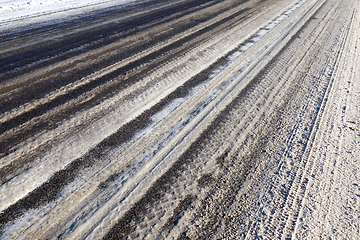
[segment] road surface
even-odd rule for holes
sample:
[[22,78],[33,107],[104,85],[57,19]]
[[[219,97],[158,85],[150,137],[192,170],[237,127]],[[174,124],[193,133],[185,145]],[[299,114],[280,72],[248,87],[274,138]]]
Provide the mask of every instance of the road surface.
[[350,0],[150,0],[132,1],[62,18],[25,24],[45,15],[25,17],[21,20],[10,20],[0,33],[0,219],[1,239],[309,239],[317,238],[356,239],[360,234],[360,52],[360,2]]

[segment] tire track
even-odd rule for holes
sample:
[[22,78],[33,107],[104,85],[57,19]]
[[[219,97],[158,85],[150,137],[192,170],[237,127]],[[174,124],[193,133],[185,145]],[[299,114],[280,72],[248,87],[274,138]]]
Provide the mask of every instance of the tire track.
[[[358,235],[358,224],[352,221],[352,216],[356,218],[358,206],[357,198],[358,174],[357,160],[358,152],[355,146],[358,141],[356,131],[353,127],[356,122],[352,120],[356,118],[358,106],[354,97],[358,95],[354,89],[359,87],[354,81],[359,72],[355,66],[358,61],[358,57],[355,46],[358,44],[358,31],[356,27],[359,14],[358,13],[356,4],[348,2],[346,7],[342,6],[343,11],[347,13],[345,19],[350,16],[353,17],[349,28],[349,34],[339,61],[337,63],[334,76],[334,86],[330,94],[325,116],[321,123],[319,134],[317,136],[317,144],[311,153],[310,157],[314,158],[316,163],[311,172],[312,177],[309,182],[302,205],[296,225],[296,231],[293,236],[305,238],[309,236],[310,230],[317,236],[321,233],[323,237],[348,238]],[[314,224],[309,221],[309,218],[316,219],[318,224]],[[332,227],[324,227],[325,224]]]
[[[132,229],[131,224],[129,228],[125,227],[125,226],[130,223],[128,222],[127,221],[131,221],[130,219],[124,221],[126,221],[126,222],[122,222],[124,220],[122,220],[121,219],[121,223],[118,224],[116,228],[112,234],[115,234],[114,236],[119,236],[117,237],[121,236],[116,234],[119,234],[120,234],[121,231],[129,231],[129,229]],[[129,218],[135,214],[136,217],[136,215],[134,211],[138,212],[141,211],[139,208],[143,209],[146,206],[146,208],[151,209],[155,208],[153,207],[148,206],[147,207],[145,203],[147,200],[142,199],[140,204],[135,207],[130,211],[127,214],[128,217],[125,217],[125,219]],[[150,196],[149,197],[145,197],[145,199],[148,198],[148,200],[152,198],[151,195],[156,193],[152,193],[152,190],[149,190],[148,194],[150,194]],[[209,149],[213,149],[213,147],[207,147],[207,151]],[[198,146],[203,144],[197,143],[196,144],[194,144]],[[169,170],[170,172],[174,172],[176,170]],[[227,194],[226,194],[222,194],[220,195],[227,196]],[[154,189],[155,192],[159,191],[161,190],[156,190]],[[160,185],[164,184],[163,180],[162,182]],[[194,160],[195,159],[191,159],[192,163]],[[200,236],[195,234],[194,236]],[[170,185],[174,183],[169,183]],[[139,218],[141,219],[142,217],[140,216]],[[211,229],[207,231],[212,231]],[[205,234],[204,236],[209,236]],[[206,229],[206,226],[203,228]],[[190,158],[189,160],[186,161],[190,161]],[[178,164],[175,165],[179,166]],[[159,187],[158,185],[156,188]],[[229,111],[224,111],[227,112]],[[107,236],[108,237],[111,235]]]
[[[11,178],[11,168],[14,169],[16,169],[17,172],[21,172],[21,166],[19,169],[19,165],[24,163],[24,161],[22,160],[19,161],[23,161],[19,163],[21,164],[14,162],[13,166],[10,165],[10,170],[9,168],[5,168],[3,169],[4,171],[4,176],[10,176]],[[28,161],[26,158],[25,161]],[[28,165],[24,166],[27,167],[28,167]],[[49,144],[53,144],[55,143],[51,143]]]
[[[323,82],[329,82],[324,95],[320,98],[322,98],[321,106],[316,114],[316,118],[312,132],[309,138],[308,144],[307,144],[299,165],[296,171],[292,171],[293,175],[289,178],[292,179],[291,187],[284,203],[283,207],[279,208],[280,215],[273,219],[274,223],[270,223],[269,230],[273,225],[274,230],[268,232],[275,234],[270,236],[290,238],[293,231],[294,230],[292,225],[289,225],[291,221],[296,221],[298,216],[298,212],[300,211],[299,207],[295,207],[302,201],[305,189],[308,182],[309,171],[314,164],[309,158],[309,151],[311,151],[320,120],[322,115],[328,98],[328,94],[331,89],[332,85],[332,81],[331,77],[335,68],[328,66],[335,66],[338,56],[332,57],[331,62],[322,65],[327,66],[326,71],[321,72],[319,79],[326,78],[330,80]],[[334,50],[334,52],[340,53],[341,48],[338,50]],[[333,14],[328,13],[326,16],[332,16]],[[285,236],[281,236],[283,231],[285,232]],[[335,5],[332,9],[333,10],[337,9]],[[336,41],[333,46],[338,46]],[[286,235],[286,231],[291,234],[290,235]],[[296,144],[290,144],[291,146]],[[296,220],[290,220],[291,218]],[[276,216],[276,213],[273,215]]]
[[[135,66],[140,65],[148,60],[145,57],[146,55],[143,57],[146,59],[140,62],[136,62],[131,64],[133,66],[128,66],[128,68],[124,69],[113,69],[113,71],[117,70],[120,72],[118,73],[114,73],[112,74],[119,75],[119,73],[128,71]],[[193,29],[192,31],[196,30],[195,31],[195,33],[188,33],[187,36],[186,35],[184,36],[189,38],[186,39],[189,40],[196,37],[199,37],[200,33],[196,34],[196,31],[204,31],[204,26],[202,27]],[[101,66],[101,72],[103,67],[107,67],[109,64],[109,62],[119,62],[119,56],[116,56],[116,55],[109,59],[110,58],[105,59],[107,60],[107,65]],[[172,42],[174,46],[178,40],[182,40],[182,41],[177,43],[177,45],[180,45],[185,42],[182,38],[185,38],[183,37],[178,36],[176,40],[176,38],[171,41],[170,40],[170,45]],[[8,106],[1,108],[5,110],[8,108],[8,109],[12,109],[17,106],[10,103],[9,100],[8,100],[4,102],[4,106],[6,102],[6,105]],[[127,52],[129,53],[124,52],[120,52],[120,54],[125,56],[126,57],[130,56],[132,57],[134,49]],[[117,48],[121,47],[124,48],[124,44],[122,42],[121,46],[120,44],[118,44],[114,46],[109,50],[113,50],[115,47]],[[7,91],[6,95],[3,96],[7,98],[11,97],[10,98],[10,99],[15,98],[8,95],[10,89],[6,88],[5,90]],[[179,26],[176,30],[171,33],[172,34],[177,31],[183,31],[184,29],[184,27],[182,25],[180,29]],[[45,93],[50,90],[47,90],[45,91],[41,89],[35,88],[35,91],[40,91]],[[135,46],[130,48],[138,48],[140,47],[138,42],[137,42]],[[108,54],[108,53],[104,51],[109,51],[108,49],[104,49],[106,50],[102,50],[102,54]],[[155,56],[147,56],[147,58],[154,57],[156,57],[160,55],[158,52]],[[76,76],[75,77],[74,79],[75,81],[79,74],[75,73],[70,73]],[[66,71],[64,70],[68,71],[70,70],[63,69],[59,68],[61,69],[56,68],[55,70],[57,71],[61,70]],[[169,43],[166,43],[166,45],[161,47],[165,47],[170,48],[169,45]],[[75,63],[79,62],[80,60],[84,61],[86,59],[78,59]],[[52,80],[47,77],[43,81],[47,81]],[[120,58],[120,63],[122,59],[122,61],[126,62],[125,57],[124,59]],[[68,74],[66,75],[63,76],[67,78],[68,78],[71,76]],[[151,53],[153,54],[157,52],[153,50],[149,52]],[[56,81],[62,80],[62,83],[60,84],[63,84],[64,80],[60,78]],[[41,82],[38,80],[37,79],[38,84],[42,84],[42,80]],[[168,38],[166,35],[165,36],[161,36],[161,38]],[[156,51],[161,52],[159,48],[158,46]],[[86,71],[85,72],[90,70],[82,69],[80,70],[82,71]],[[169,27],[174,27],[175,23],[172,23],[173,24]],[[140,52],[141,51],[145,49],[140,48]],[[131,59],[130,63],[135,61]],[[100,54],[98,57],[103,58]],[[212,15],[216,17],[216,13]],[[92,87],[96,87],[97,86],[96,84]],[[168,49],[164,49],[168,51],[170,50]],[[205,27],[210,27],[205,25]],[[164,26],[161,28],[165,28]],[[97,65],[100,63],[96,63]],[[152,40],[155,41],[156,39]],[[71,77],[70,80],[72,81]],[[18,101],[17,99],[14,100]],[[162,46],[159,44],[158,44],[158,45]],[[94,65],[94,63],[91,64]],[[29,81],[28,78],[27,81]],[[186,28],[188,27],[187,25]],[[149,34],[151,33],[146,33]],[[86,64],[81,64],[84,65]],[[15,90],[18,91],[20,90]],[[17,104],[19,103],[14,103]],[[165,26],[168,27],[169,26]]]
[[[21,206],[20,208],[18,206],[14,206],[14,208],[12,209],[7,210],[7,213],[3,215],[4,217],[4,215],[8,217],[10,212],[16,215],[16,212],[19,212],[18,213],[22,211],[21,208],[22,210]],[[56,195],[57,191],[54,187],[53,185],[46,184],[45,187],[45,189],[52,189],[52,191],[49,191],[50,196],[50,199],[55,195]],[[76,161],[70,165],[70,169],[73,169],[74,167],[72,166],[76,166],[75,169],[67,172],[67,173],[76,172],[78,168],[78,162],[80,161]],[[42,204],[40,203],[43,202],[33,196],[29,198],[28,199],[32,202],[37,202],[38,204]],[[55,183],[58,179],[62,179],[62,182],[64,179],[61,171],[60,173],[60,177],[55,176],[56,181],[54,181]],[[30,204],[24,204],[20,203],[17,205],[26,205],[28,206]],[[44,201],[48,201],[49,199],[49,198],[43,198],[47,200]],[[147,122],[143,120],[142,120],[139,122]],[[47,187],[48,185],[52,187]],[[136,122],[135,120],[135,124],[136,126]],[[16,210],[16,209],[20,209],[20,210]],[[69,175],[73,176],[72,174]],[[86,162],[85,166],[87,164]],[[55,194],[52,194],[54,193],[55,191]],[[116,134],[115,137],[117,136]],[[92,154],[91,152],[90,155]],[[36,199],[35,201],[33,200]],[[146,114],[145,115],[146,117]],[[95,151],[96,153],[96,150]]]
[[[218,238],[217,239],[290,238],[298,233],[300,218],[304,211],[304,197],[309,188],[309,177],[316,163],[309,157],[315,148],[322,117],[325,114],[339,60],[342,57],[352,24],[351,16],[344,16],[352,4],[340,0],[252,1],[230,8],[236,1],[226,1],[203,8],[204,20],[188,29],[184,37],[164,32],[169,38],[147,48],[147,52],[103,65],[89,79],[76,77],[68,83],[69,93],[102,78],[103,82],[84,91],[73,98],[65,97],[63,103],[49,108],[17,129],[26,128],[37,118],[40,123],[62,111],[71,111],[71,106],[89,102],[89,107],[72,108],[74,112],[57,122],[52,129],[40,128],[13,147],[14,150],[0,159],[2,184],[0,187],[2,212],[0,214],[2,238],[63,239],[166,238],[168,239]],[[69,73],[80,70],[81,64],[105,62],[106,59],[115,59],[121,51],[104,56],[109,50],[120,46],[116,43],[67,61]],[[218,6],[224,6],[217,16],[205,20],[207,12]],[[191,19],[200,12],[184,16],[190,25],[179,23],[181,18],[174,18],[174,24],[190,26]],[[54,98],[47,101],[50,103],[68,90],[65,88],[51,93]],[[118,89],[95,101],[99,93],[111,88]],[[118,78],[117,71],[129,65],[126,76]],[[125,87],[119,85],[132,77],[139,78]],[[16,126],[4,134],[15,134]],[[90,56],[104,56],[100,61]],[[45,81],[47,72],[40,81]]]
[[[95,158],[100,157],[101,159],[102,155],[98,156],[96,156],[97,153],[96,152],[97,150],[104,151],[106,149],[107,152],[109,150],[105,147],[106,148],[101,148],[104,150],[99,149],[95,149],[93,153],[95,154],[93,156],[94,158],[90,157],[89,156],[90,160],[91,160]],[[10,210],[7,212],[8,214],[10,213],[14,213],[18,210],[16,210],[16,207],[14,207],[14,208]],[[48,189],[56,189],[52,187],[54,186],[50,187],[52,188],[45,188],[45,192]],[[75,161],[73,165],[75,166],[78,165],[77,161]],[[120,142],[115,143],[114,142],[110,143],[113,144],[118,145],[119,143]],[[20,204],[16,204],[12,206],[18,205],[19,208],[19,205],[20,205],[20,209],[21,208],[21,204]],[[139,122],[144,122],[145,120],[146,119],[142,120]],[[273,37],[277,36],[276,34],[274,35],[273,33]],[[68,171],[68,173],[71,173],[71,171]],[[30,201],[33,198],[29,198]],[[23,204],[23,206],[25,205],[27,204]],[[78,170],[81,171],[81,169]],[[18,211],[18,212],[22,212],[20,211]],[[117,175],[112,175],[115,176]],[[252,52],[251,54],[253,54]],[[51,186],[50,184],[49,186]],[[53,190],[52,192],[54,192]]]
[[[178,56],[185,53],[186,49],[193,47],[213,34],[219,31],[227,28],[225,23],[235,17],[234,21],[240,21],[246,10],[240,8],[238,12],[208,26],[201,28],[196,32],[184,37],[180,37],[180,40],[175,41],[169,45],[157,50],[142,58],[115,70],[90,82],[85,82],[85,85],[81,85],[72,90],[67,89],[65,93],[53,97],[40,100],[41,105],[35,104],[30,105],[30,109],[24,113],[20,106],[19,115],[1,124],[1,131],[5,131],[5,136],[0,137],[3,139],[2,144],[5,151],[3,155],[8,154],[11,150],[11,146],[15,146],[18,142],[23,140],[27,136],[33,135],[44,129],[49,130],[57,126],[59,122],[72,115],[76,112],[84,110],[102,101],[102,99],[109,97],[118,91],[130,86],[135,83],[145,74],[150,70]],[[54,109],[78,97],[78,100],[71,102],[72,107],[67,104],[45,118],[39,117],[43,114],[47,113],[50,109]],[[136,69],[136,66],[141,66],[146,69]],[[212,29],[216,28],[206,35],[204,33]],[[177,46],[181,46],[179,50],[173,51]],[[167,56],[163,56],[167,52],[173,55]],[[63,114],[57,114],[60,109]],[[6,135],[6,130],[12,130]],[[12,104],[5,103],[11,107]],[[229,24],[234,24],[231,20]],[[95,91],[93,93],[89,92],[91,90]]]
[[[100,22],[107,19],[102,16],[90,22],[86,22],[76,26],[77,31],[69,36],[65,35],[64,39],[50,39],[45,42],[41,41],[34,46],[27,46],[27,48],[15,50],[14,53],[7,53],[2,59],[1,66],[1,72],[8,74],[2,77],[6,80],[28,72],[37,68],[44,67],[83,52],[95,49],[108,44],[112,42],[121,40],[122,38],[136,34],[140,30],[153,27],[160,23],[178,18],[201,9],[208,6],[220,2],[218,1],[210,1],[209,5],[206,1],[176,1],[172,1],[150,2],[150,5],[140,6],[134,10],[135,14],[130,16],[130,18],[122,19],[124,13],[120,10],[119,16],[115,15],[110,23],[106,21],[100,25]],[[97,28],[87,29],[87,25],[93,23]],[[56,31],[55,35],[60,34],[63,38],[64,35]],[[31,66],[24,69],[20,68],[27,65]],[[21,70],[17,73],[13,70]],[[65,34],[69,30],[65,29]],[[39,62],[39,64],[34,64],[34,62]],[[53,47],[56,43],[56,48]]]
[[[301,178],[294,201],[291,208],[292,208],[291,215],[286,222],[286,224],[283,230],[284,232],[285,238],[293,238],[296,233],[295,231],[298,220],[303,207],[303,203],[305,199],[306,190],[307,190],[309,182],[308,176],[311,176],[315,165],[311,160],[306,165],[302,174]],[[332,65],[335,67],[331,71],[324,74],[331,77],[337,71],[339,61],[342,57],[342,53],[343,53],[345,49],[345,45],[348,40],[351,27],[350,27],[353,22],[354,16],[354,11],[349,19],[348,27],[344,23],[342,27],[343,31],[339,37],[341,42],[337,44],[338,47],[339,48],[333,51],[338,53],[334,58]],[[332,90],[333,86],[334,78],[332,77],[330,81],[325,94],[324,99],[320,106],[321,111],[317,118],[315,127],[316,133],[311,138],[314,143],[316,138],[316,137],[319,126],[327,104],[327,100],[329,99],[329,95]],[[313,146],[306,151],[307,153],[306,158],[311,159],[310,156]]]
[[[196,174],[191,176],[185,177],[181,177],[183,171],[185,175],[191,167],[192,163],[198,158],[198,154],[196,149],[203,149],[204,143],[197,142],[192,149],[188,151],[190,156],[188,157],[183,157],[187,159],[186,160],[182,158],[176,165],[177,166],[169,170],[167,177],[164,175],[159,182],[159,185],[155,184],[152,189],[148,191],[147,195],[130,211],[127,214],[116,226],[113,230],[107,237],[114,237],[114,238],[122,236],[124,237],[130,234],[129,237],[143,237],[147,235],[139,235],[141,228],[138,227],[142,225],[141,219],[152,219],[149,217],[155,213],[151,209],[164,209],[161,207],[157,207],[157,204],[162,204],[155,202],[153,206],[151,199],[160,197],[160,199],[164,199],[167,192],[174,195],[173,191],[182,191],[180,190],[176,190],[177,187],[170,187],[174,184],[180,179],[189,178],[195,179],[198,177]],[[205,208],[216,212],[211,214],[211,216],[206,215],[203,213],[203,218],[207,219],[208,225],[201,224],[196,222],[193,217],[189,217],[184,220],[184,224],[189,224],[189,219],[193,219],[191,221],[197,228],[201,225],[201,230],[197,229],[196,233],[190,234],[189,232],[185,234],[187,237],[194,238],[212,238],[210,234],[215,232],[219,230],[220,226],[214,223],[221,221],[215,219],[226,219],[226,217],[221,217],[223,213],[228,211],[228,208],[226,206],[227,201],[223,199],[217,201],[213,204],[210,202],[214,200],[215,193],[212,193],[209,198],[208,202],[206,202],[197,207],[199,210]],[[232,199],[229,196],[234,196],[239,190],[237,189],[238,183],[235,183],[234,188],[229,189],[229,192],[216,194],[217,197],[222,196],[227,199],[232,204],[236,198]],[[248,161],[255,160],[257,155],[261,155],[263,146],[261,143],[258,148],[251,147],[253,150],[254,156],[249,159],[251,160],[245,160]],[[235,158],[234,156],[230,157],[229,150],[225,148],[221,148],[226,152],[219,158],[223,160],[218,160],[221,164],[223,166],[224,158]],[[238,208],[241,206],[246,205],[246,194],[241,202],[237,203],[236,207],[237,211],[245,211]],[[237,170],[232,177],[227,178],[229,179],[244,179],[244,178],[236,176],[240,168],[236,166],[232,168]],[[265,133],[260,135],[264,136],[263,140],[265,141],[266,145],[269,145],[268,141],[267,136],[272,135],[269,131],[265,131]],[[229,224],[223,223],[224,228],[222,228],[226,233],[231,232]],[[317,101],[314,95],[315,93],[321,95],[322,90],[318,93],[316,93],[316,90],[312,90],[309,94],[315,101]],[[151,212],[144,215],[137,216],[135,212]],[[220,190],[218,189],[223,189],[224,186],[216,185],[214,189]],[[294,141],[294,138],[290,138],[286,145],[291,145],[291,141]],[[252,176],[247,179],[254,179],[255,182],[259,177]],[[245,161],[244,155],[248,155],[245,153],[241,153],[241,159]],[[229,169],[229,166],[232,166],[236,163],[232,162],[228,164],[226,169]],[[295,90],[298,86],[292,88],[292,94],[296,94]],[[206,146],[206,150],[210,149],[214,149],[214,146]],[[228,187],[230,183],[225,180],[224,180],[218,182],[226,182],[226,186]],[[198,206],[194,201],[191,203],[191,207]],[[271,122],[276,123],[278,119],[274,118]],[[231,237],[227,235],[224,235],[228,238],[236,238],[233,236]],[[219,238],[223,238],[224,234],[216,237]],[[151,229],[155,226],[150,223]],[[227,117],[227,119],[232,119],[235,117]],[[251,166],[257,165],[256,163],[252,163]],[[278,126],[274,125],[275,131]],[[172,234],[179,233],[179,231],[176,231]],[[283,106],[289,105],[285,102]],[[249,145],[253,145],[250,140]],[[181,215],[186,215],[189,213],[184,213]],[[176,223],[179,225],[181,220]],[[306,76],[305,72],[302,77]],[[256,138],[260,137],[255,134]],[[306,111],[305,107],[302,111]],[[286,112],[284,109],[280,111]],[[199,139],[203,139],[207,137],[203,137]],[[216,174],[212,174],[212,176],[216,176]],[[189,229],[189,227],[185,227],[185,229]],[[292,151],[288,151],[287,155],[288,154]],[[240,152],[234,151],[238,154]],[[249,183],[245,184],[243,185],[249,185]],[[235,231],[240,231],[238,230],[232,229]],[[134,230],[133,234],[130,233]],[[321,102],[317,103],[321,105]],[[232,126],[234,124],[228,124]],[[213,155],[210,152],[209,155]],[[218,155],[216,155],[212,158],[214,158]],[[168,210],[168,207],[164,208]],[[175,210],[175,214],[178,214]],[[233,215],[232,218],[236,218]],[[239,239],[239,236],[235,237]],[[269,122],[265,120],[262,121]],[[243,192],[246,190],[241,190]],[[125,233],[125,235],[120,235]],[[261,123],[258,125],[261,126]],[[213,182],[214,180],[209,181]],[[225,111],[226,113],[229,111]],[[229,144],[230,146],[233,144]],[[175,176],[171,175],[175,174]],[[233,195],[233,191],[235,194]],[[180,165],[183,164],[184,166]],[[261,179],[261,173],[260,176]]]

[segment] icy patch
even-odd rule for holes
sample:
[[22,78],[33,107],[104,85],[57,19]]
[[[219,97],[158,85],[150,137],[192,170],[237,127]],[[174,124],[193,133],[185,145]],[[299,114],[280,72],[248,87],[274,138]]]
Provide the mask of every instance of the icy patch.
[[279,16],[268,23],[262,28],[257,31],[252,37],[248,39],[246,43],[239,47],[238,50],[228,57],[228,59],[230,62],[234,61],[242,55],[242,53],[249,49],[249,48],[255,44],[261,39],[268,33],[276,27],[292,13],[305,3],[308,0],[303,0],[296,3],[292,6],[287,9]]
[[0,24],[1,22],[0,30],[6,28],[22,25],[33,23],[33,22],[46,21],[53,19],[62,18],[78,14],[85,13],[90,10],[103,8],[121,5],[137,1],[138,0],[15,0],[11,1],[7,0],[0,0]]
[[182,98],[178,98],[172,101],[172,102],[159,112],[152,116],[151,119],[154,123],[157,123],[161,121],[167,117],[165,116],[167,116],[174,110],[182,103],[184,102],[184,99]]

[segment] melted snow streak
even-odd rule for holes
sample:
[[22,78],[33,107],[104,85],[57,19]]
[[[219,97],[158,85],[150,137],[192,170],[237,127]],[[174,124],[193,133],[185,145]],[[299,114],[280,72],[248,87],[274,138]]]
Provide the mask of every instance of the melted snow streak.
[[355,238],[359,236],[360,182],[358,167],[360,135],[359,62],[359,2],[343,0],[190,0],[132,1],[92,0],[74,1],[18,0],[0,2],[1,23],[0,32],[0,219],[1,239],[145,239],[249,239]]

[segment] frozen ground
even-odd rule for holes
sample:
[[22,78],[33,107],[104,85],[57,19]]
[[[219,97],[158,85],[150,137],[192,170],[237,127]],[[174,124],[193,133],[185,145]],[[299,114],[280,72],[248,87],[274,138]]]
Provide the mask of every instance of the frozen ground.
[[[2,239],[259,239],[357,239],[359,235],[360,197],[359,147],[360,143],[360,56],[359,52],[360,26],[359,2],[342,0],[252,0],[248,1],[226,0],[175,0],[151,1],[128,8],[117,8],[130,1],[78,2],[76,6],[65,1],[53,2],[40,10],[31,1],[27,10],[7,12],[14,17],[6,21],[6,31],[1,32],[0,61],[0,223]],[[69,5],[76,9],[113,9],[102,14],[91,14],[84,20],[33,28],[29,24],[22,29],[17,23],[20,18],[41,22],[50,5],[53,24],[62,10],[70,15]],[[4,9],[12,4],[3,1]],[[12,33],[10,27],[16,27],[17,31]]]

